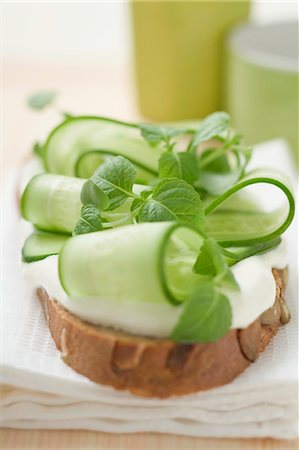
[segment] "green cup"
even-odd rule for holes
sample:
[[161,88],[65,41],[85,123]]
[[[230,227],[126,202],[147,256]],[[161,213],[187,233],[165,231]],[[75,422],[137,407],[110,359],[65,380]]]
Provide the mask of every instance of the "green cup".
[[222,65],[222,51],[225,34],[232,26],[247,19],[249,11],[249,1],[210,0],[210,1],[131,1],[134,38],[136,76],[139,105],[141,112],[144,116],[157,121],[170,121],[193,118],[201,118],[219,109],[221,105],[220,88],[223,74]]
[[271,138],[282,137],[288,141],[293,151],[294,158],[298,163],[298,83],[299,79],[298,72],[298,23],[277,23],[262,26],[252,25],[243,26],[236,29],[228,37],[226,49],[226,72],[224,108],[231,113],[234,126],[243,133],[248,143],[254,144]]

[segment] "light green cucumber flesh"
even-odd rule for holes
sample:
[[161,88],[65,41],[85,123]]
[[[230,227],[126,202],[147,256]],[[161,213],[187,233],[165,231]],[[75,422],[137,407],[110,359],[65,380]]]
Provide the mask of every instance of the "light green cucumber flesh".
[[261,236],[261,232],[266,235],[273,233],[279,225],[283,223],[288,212],[285,208],[282,208],[272,213],[259,211],[236,211],[222,209],[215,212],[206,218],[205,229],[206,233],[218,241],[223,242],[232,240],[236,241],[240,241],[245,239],[253,242]]
[[63,248],[59,256],[59,273],[62,286],[70,296],[100,298],[109,301],[163,303],[169,301],[175,304],[185,301],[199,277],[192,270],[203,241],[201,234],[195,229],[187,226],[166,222],[159,222],[125,226],[117,229],[77,236],[70,238]]
[[183,302],[193,290],[201,277],[193,271],[193,267],[199,254],[203,241],[202,237],[197,231],[182,226],[171,232],[162,245],[161,268],[162,277],[167,296],[172,299],[173,303]]
[[27,186],[23,194],[21,202],[22,216],[29,221],[39,229],[49,231],[67,233],[71,233],[79,218],[82,205],[80,198],[80,193],[85,180],[77,178],[44,173],[33,177]]
[[[128,126],[122,124],[96,117],[83,117],[85,116],[68,119],[53,130],[44,146],[43,155],[46,167],[49,172],[73,176],[77,175],[76,171],[79,170],[81,175],[88,171],[88,175],[98,167],[98,162],[101,161],[101,155],[91,159],[87,164],[87,168],[77,167],[78,162],[83,154],[97,151],[113,155],[121,155],[135,162],[140,168],[153,174],[157,174],[158,170],[158,161],[163,151],[163,148],[153,148],[147,144],[141,136],[139,131],[136,127]],[[94,163],[94,167],[90,166]]]
[[22,257],[23,261],[28,263],[44,259],[48,256],[58,254],[69,236],[60,234],[49,233],[43,232],[34,232],[26,239],[22,249]]

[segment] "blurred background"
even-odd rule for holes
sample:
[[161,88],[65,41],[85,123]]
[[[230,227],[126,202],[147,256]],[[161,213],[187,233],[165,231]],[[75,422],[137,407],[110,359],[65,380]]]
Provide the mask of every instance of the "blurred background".
[[131,120],[168,121],[201,118],[215,110],[227,109],[232,115],[234,125],[244,133],[249,144],[276,137],[285,137],[292,146],[294,156],[298,155],[298,1],[207,1],[121,2],[7,2],[2,5],[3,105],[3,124],[4,156],[10,165],[16,162],[13,149],[19,145],[20,132],[24,138],[24,148],[18,152],[27,153],[29,143],[43,137],[58,120],[56,111],[47,111],[37,114],[26,110],[25,100],[27,96],[42,89],[52,89],[59,92],[59,107],[72,113],[105,115]]

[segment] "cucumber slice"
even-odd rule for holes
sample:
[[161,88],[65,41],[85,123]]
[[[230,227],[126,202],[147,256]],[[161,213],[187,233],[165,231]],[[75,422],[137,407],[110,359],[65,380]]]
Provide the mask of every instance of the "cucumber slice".
[[224,247],[250,246],[267,242],[278,238],[289,226],[294,218],[295,208],[295,203],[291,190],[288,186],[289,182],[280,173],[272,171],[254,170],[224,193],[214,199],[205,209],[205,230],[207,234],[215,239]]
[[49,172],[73,176],[90,176],[102,161],[110,155],[121,155],[125,157],[141,169],[142,173],[138,178],[142,179],[146,173],[148,177],[152,177],[157,176],[158,170],[158,161],[163,151],[162,147],[152,148],[143,140],[137,127],[133,125],[98,117],[88,116],[82,116],[67,119],[52,131],[45,144],[43,150],[43,156],[46,168]]
[[80,198],[80,192],[85,180],[76,178],[44,173],[34,176],[27,186],[23,194],[21,202],[21,208],[23,217],[42,230],[69,233],[71,233],[79,218],[82,205]]
[[199,231],[188,226],[169,222],[145,223],[137,225],[130,225],[110,230],[72,237],[65,244],[59,256],[59,272],[60,280],[64,289],[71,297],[99,298],[109,301],[164,303],[168,301],[177,304],[185,300],[199,278],[192,270],[203,242],[203,237]]
[[[82,178],[90,178],[94,173],[96,169],[108,159],[115,155],[115,153],[98,150],[91,150],[84,153],[79,157],[76,163],[75,168],[75,176]],[[137,171],[136,178],[136,182],[142,184],[147,184],[157,177],[157,173],[148,169],[142,168],[140,163],[132,160],[132,158],[128,158],[136,167]]]
[[[80,217],[82,204],[80,198],[81,190],[82,186],[86,180],[72,177],[44,173],[37,175],[31,179],[24,192],[21,201],[21,209],[23,218],[31,222],[39,230],[71,234]],[[110,212],[102,211],[102,217],[109,222],[109,227],[114,227],[128,223],[132,223],[133,219],[130,213],[131,206],[133,199],[129,197],[121,206]],[[137,194],[150,188],[147,186],[135,184],[132,191]]]
[[28,237],[25,242],[22,249],[22,260],[27,263],[36,261],[44,259],[48,256],[58,254],[69,236],[60,234],[49,233],[43,232],[35,232]]

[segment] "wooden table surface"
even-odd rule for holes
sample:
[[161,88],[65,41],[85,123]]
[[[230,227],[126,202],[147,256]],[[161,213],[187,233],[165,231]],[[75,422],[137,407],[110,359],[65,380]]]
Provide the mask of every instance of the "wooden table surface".
[[[79,114],[94,114],[111,116],[129,120],[140,119],[135,99],[134,78],[127,68],[119,67],[104,69],[100,67],[78,67],[69,65],[64,67],[21,65],[5,62],[3,66],[2,131],[2,178],[11,166],[19,163],[26,155],[34,142],[45,137],[50,128],[60,120],[57,110],[53,109],[37,113],[29,110],[26,106],[25,99],[31,94],[41,89],[53,89],[59,92],[58,103],[58,110],[67,111]],[[139,433],[127,435],[120,435],[97,432],[76,430],[27,430],[1,429],[0,434],[0,449],[106,449],[145,449],[156,450],[162,449],[173,450],[180,449],[231,450],[278,449],[282,450],[298,449],[298,440],[285,441],[268,439],[221,439],[199,438],[150,433]]]

